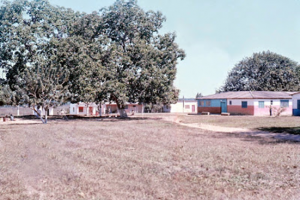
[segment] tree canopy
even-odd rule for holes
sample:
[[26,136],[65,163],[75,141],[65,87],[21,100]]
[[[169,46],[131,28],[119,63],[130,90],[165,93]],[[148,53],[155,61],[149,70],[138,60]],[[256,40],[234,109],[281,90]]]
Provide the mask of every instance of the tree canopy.
[[299,78],[298,73],[299,67],[297,63],[288,58],[278,54],[267,51],[265,52],[255,53],[250,57],[245,58],[237,64],[235,66],[229,73],[226,80],[224,85],[220,88],[220,92],[231,91],[293,91],[299,91]]
[[[22,90],[22,94],[30,92],[28,84],[39,81],[43,86],[35,91],[43,93],[44,97],[49,96],[44,101],[51,102],[50,97],[60,91],[60,98],[66,97],[73,102],[97,102],[112,101],[116,102],[120,110],[124,109],[127,102],[152,103],[170,104],[178,98],[178,91],[173,85],[176,74],[176,67],[178,59],[184,59],[185,54],[175,42],[176,35],[173,33],[159,34],[162,24],[166,20],[162,13],[150,11],[146,12],[137,5],[137,1],[133,0],[126,1],[118,0],[111,6],[89,14],[76,12],[61,7],[53,6],[46,0],[14,0],[13,2],[5,1],[0,9],[0,66],[6,70],[6,83],[12,92]],[[27,101],[29,96],[25,95],[19,98],[17,104],[22,101],[42,105],[47,105],[39,101]],[[64,90],[53,87],[46,90],[42,89],[45,84],[54,83]],[[21,83],[27,87],[21,87]]]

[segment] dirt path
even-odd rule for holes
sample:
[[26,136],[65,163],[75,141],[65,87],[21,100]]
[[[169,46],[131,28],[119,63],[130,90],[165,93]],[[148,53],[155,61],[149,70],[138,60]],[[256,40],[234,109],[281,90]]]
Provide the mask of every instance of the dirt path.
[[[300,135],[296,135],[285,133],[273,133],[264,131],[254,130],[242,128],[224,127],[212,125],[201,123],[182,123],[178,117],[176,116],[164,116],[162,119],[166,121],[173,122],[183,126],[202,129],[216,132],[231,133],[239,133],[244,135],[248,135],[255,136],[272,138],[282,140],[300,142]],[[17,124],[37,124],[42,123],[39,119],[33,120],[19,119],[17,118],[13,121],[9,120],[5,122],[1,119],[0,124],[0,126],[4,125]]]
[[163,120],[168,121],[170,121],[178,124],[184,126],[202,129],[216,132],[233,133],[239,133],[244,135],[248,135],[255,136],[272,138],[280,140],[292,141],[296,142],[300,142],[300,135],[296,135],[285,133],[273,133],[264,131],[254,130],[242,128],[224,127],[212,125],[201,123],[192,123],[186,124],[188,123],[183,123],[175,116],[171,116],[173,117],[164,117]]
[[41,120],[37,119],[29,119],[31,120],[19,118],[15,118],[14,121],[11,121],[8,117],[7,119],[4,123],[3,120],[3,118],[0,118],[0,123],[1,127],[3,125],[18,124],[31,124],[42,123]]

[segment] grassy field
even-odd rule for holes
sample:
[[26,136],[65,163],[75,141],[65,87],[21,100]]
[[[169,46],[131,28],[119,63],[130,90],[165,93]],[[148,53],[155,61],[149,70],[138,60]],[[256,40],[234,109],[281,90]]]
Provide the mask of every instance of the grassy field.
[[[0,199],[300,199],[300,143],[287,143],[264,138],[242,136],[238,134],[227,134],[180,126],[174,123],[161,120],[158,114],[155,118],[143,119],[137,118],[129,120],[106,119],[101,121],[96,119],[63,121],[59,120],[50,120],[49,124],[44,125],[40,122],[29,124],[0,124]],[[184,122],[193,123],[196,118],[179,116]]]

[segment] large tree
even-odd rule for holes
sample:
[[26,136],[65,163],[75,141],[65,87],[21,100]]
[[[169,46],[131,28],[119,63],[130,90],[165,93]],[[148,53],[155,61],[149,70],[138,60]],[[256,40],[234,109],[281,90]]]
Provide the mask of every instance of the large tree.
[[121,0],[117,0],[114,4],[107,9],[101,9],[100,14],[102,21],[99,28],[101,34],[107,38],[107,49],[102,64],[107,70],[105,83],[104,84],[110,99],[116,102],[121,113],[121,115],[125,115],[124,110],[126,102],[155,103],[160,103],[169,104],[176,99],[178,92],[173,85],[176,74],[176,66],[178,59],[184,59],[185,55],[184,51],[179,48],[175,41],[175,34],[169,33],[162,35],[158,34],[161,27],[166,18],[159,12],[148,11],[146,12],[138,6],[136,0],[131,0],[127,2]]
[[[63,69],[68,72],[69,80],[58,84],[72,92],[71,101],[75,102],[82,101],[87,103],[92,102],[103,102],[107,100],[116,102],[122,116],[126,116],[124,110],[126,102],[153,103],[169,104],[177,100],[178,91],[173,85],[176,74],[176,68],[177,60],[185,57],[184,51],[179,48],[175,41],[175,34],[171,33],[160,35],[159,31],[165,19],[161,13],[150,11],[146,12],[138,6],[135,0],[124,1],[118,0],[110,7],[90,14],[76,13],[69,9],[51,6],[47,0],[16,0],[11,3],[6,1],[0,9],[0,64],[7,72],[6,81],[12,91],[20,90],[20,79],[25,80],[24,72],[29,73],[38,66],[44,69],[46,67]],[[51,77],[47,74],[38,77]],[[23,91],[29,88],[23,87]]]
[[[49,107],[61,103],[60,99],[66,99],[62,97],[67,95],[68,81],[69,74],[67,68],[59,62],[57,55],[57,47],[63,39],[67,37],[72,23],[78,19],[81,15],[71,10],[53,6],[46,0],[16,0],[12,2],[4,1],[0,9],[0,66],[6,71],[6,79],[3,83],[7,85],[5,88],[5,99],[10,101],[5,103],[20,105],[18,104],[26,104],[30,106],[34,109],[40,106],[47,111]],[[41,118],[43,122],[47,122],[47,119],[44,120]]]
[[278,54],[267,51],[265,52],[255,53],[250,57],[245,58],[237,64],[235,66],[229,73],[225,82],[224,86],[221,87],[219,91],[221,92],[226,91],[250,91],[248,90],[257,91],[299,91],[299,77],[297,71],[299,67],[297,63],[288,58]]

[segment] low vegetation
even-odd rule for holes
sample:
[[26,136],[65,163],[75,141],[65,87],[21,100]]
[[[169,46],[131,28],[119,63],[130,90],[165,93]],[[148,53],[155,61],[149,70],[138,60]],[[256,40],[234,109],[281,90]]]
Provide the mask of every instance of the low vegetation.
[[[28,124],[0,124],[0,196],[4,199],[300,199],[300,193],[300,147],[298,143],[288,143],[266,138],[248,137],[237,134],[231,134],[219,133],[181,126],[175,123],[163,121],[158,116],[151,119],[136,118],[129,120],[106,119],[72,120],[67,121],[53,120],[41,126],[40,122]],[[182,121],[191,122],[197,119],[192,117],[188,118],[182,117]]]

